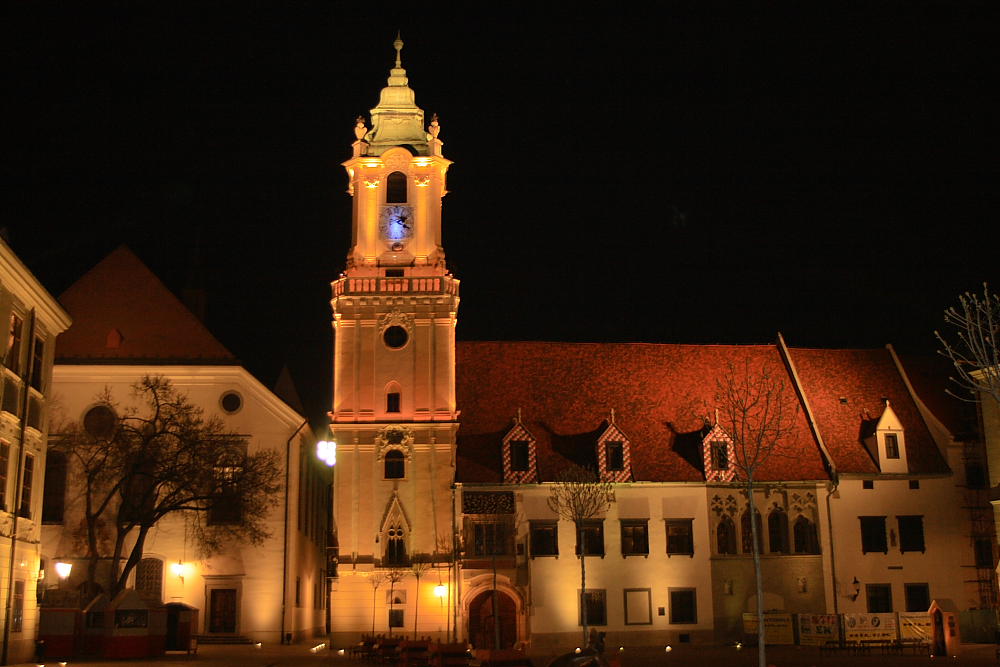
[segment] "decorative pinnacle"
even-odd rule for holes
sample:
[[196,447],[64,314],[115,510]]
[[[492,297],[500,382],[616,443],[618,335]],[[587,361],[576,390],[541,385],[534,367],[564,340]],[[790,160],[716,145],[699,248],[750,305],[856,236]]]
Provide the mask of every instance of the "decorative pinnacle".
[[397,35],[395,41],[394,39],[393,45],[396,51],[395,69],[401,69],[401,50],[404,44],[401,38],[400,33],[401,32],[397,31]]

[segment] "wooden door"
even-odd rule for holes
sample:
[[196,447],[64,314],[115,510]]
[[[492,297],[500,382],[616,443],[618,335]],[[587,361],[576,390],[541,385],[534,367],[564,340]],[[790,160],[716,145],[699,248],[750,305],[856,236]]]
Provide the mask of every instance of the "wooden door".
[[210,593],[210,610],[209,633],[236,633],[237,610],[236,606],[237,594],[236,589],[212,589]]

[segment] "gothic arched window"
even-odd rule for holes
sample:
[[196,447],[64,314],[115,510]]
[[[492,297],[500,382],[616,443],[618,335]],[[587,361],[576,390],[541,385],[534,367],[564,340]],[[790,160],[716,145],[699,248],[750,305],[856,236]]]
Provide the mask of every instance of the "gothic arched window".
[[731,518],[727,515],[723,515],[717,527],[717,552],[720,554],[737,554],[735,526]]
[[387,180],[386,203],[407,203],[407,176],[402,172],[397,171],[390,174]]
[[776,508],[768,515],[768,532],[770,553],[789,553],[788,542],[788,521],[787,514],[781,508]]
[[407,559],[404,529],[398,525],[392,525],[386,532],[384,564],[389,565],[407,565]]
[[405,461],[403,453],[398,450],[394,449],[386,452],[384,460],[384,477],[387,479],[402,479],[405,475]]
[[[753,538],[751,530],[750,517],[750,511],[748,508],[742,515],[740,525],[742,541],[742,552],[746,554],[753,554]],[[759,542],[763,540],[762,521],[759,513],[754,513],[758,538]]]
[[820,553],[816,525],[804,516],[799,516],[794,523],[793,528],[794,549],[795,553],[804,554],[816,554]]

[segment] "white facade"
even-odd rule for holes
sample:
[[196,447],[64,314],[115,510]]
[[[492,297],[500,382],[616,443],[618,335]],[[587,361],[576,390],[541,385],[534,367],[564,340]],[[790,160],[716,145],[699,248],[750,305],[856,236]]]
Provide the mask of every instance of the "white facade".
[[0,587],[3,657],[12,662],[26,661],[33,653],[37,622],[36,587],[45,575],[40,569],[39,537],[50,406],[52,402],[51,373],[56,337],[70,325],[70,318],[4,242],[0,239],[0,322],[4,328],[2,365],[0,369],[0,528]]

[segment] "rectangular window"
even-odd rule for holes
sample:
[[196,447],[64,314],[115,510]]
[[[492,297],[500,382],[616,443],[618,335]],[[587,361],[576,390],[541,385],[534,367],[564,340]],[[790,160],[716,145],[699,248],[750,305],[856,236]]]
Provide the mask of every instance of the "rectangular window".
[[719,470],[723,471],[729,469],[729,465],[728,446],[726,442],[711,442],[712,468],[715,470]]
[[876,552],[887,553],[888,549],[887,544],[885,522],[886,517],[882,516],[864,516],[859,517],[861,529],[862,553],[872,553]]
[[512,533],[508,524],[502,521],[495,521],[489,522],[477,521],[472,524],[472,556],[511,555],[512,549],[510,537]]
[[532,557],[541,556],[554,556],[558,555],[558,534],[557,523],[554,521],[532,521],[530,525],[530,548]]
[[14,584],[14,588],[12,604],[11,627],[11,631],[18,633],[23,632],[24,606],[25,584],[24,580],[16,580]]
[[386,413],[400,413],[400,392],[390,392],[386,394]]
[[10,455],[10,445],[6,442],[0,441],[0,510],[7,510],[6,499],[6,494],[8,482],[9,459]]
[[31,386],[39,392],[43,392],[43,379],[44,342],[42,338],[36,336],[32,350],[31,375]]
[[924,533],[923,529],[922,516],[898,516],[899,540],[899,547],[901,553],[918,551],[923,553],[925,550]]
[[867,584],[866,587],[868,613],[889,613],[893,611],[892,604],[891,586],[888,584]]
[[19,516],[31,519],[31,506],[34,471],[34,463],[35,459],[32,454],[25,454],[24,466],[22,484],[22,489]]
[[905,603],[907,612],[925,612],[929,610],[931,599],[929,593],[929,586],[925,583],[906,583],[904,587]]
[[647,589],[624,589],[624,597],[625,625],[652,625],[651,590]]
[[899,459],[900,457],[897,434],[888,433],[884,435],[885,441],[886,459]]
[[624,443],[620,441],[609,441],[605,443],[606,451],[606,469],[610,471],[620,471],[624,470]]
[[993,540],[990,538],[976,538],[974,544],[975,557],[976,567],[984,569],[994,569],[995,565],[993,551]]
[[648,555],[648,535],[647,520],[621,520],[621,543],[622,555]]
[[50,449],[46,457],[45,474],[43,492],[42,522],[49,524],[62,524],[64,516],[67,467],[66,455],[62,452]]
[[585,612],[588,626],[600,626],[607,625],[606,591],[602,589],[587,589],[581,596],[581,602],[580,625],[583,625],[584,617]]
[[696,593],[695,589],[669,589],[670,607],[670,624],[697,624]]
[[389,609],[389,627],[393,627],[400,628],[404,627],[404,609]]
[[581,541],[583,546],[582,550],[584,555],[598,556],[604,556],[603,520],[588,520],[580,522],[577,528],[577,541],[576,552],[578,556],[581,552]]
[[23,320],[16,314],[11,314],[9,328],[7,346],[4,361],[5,366],[16,374],[20,374],[20,353],[23,324]]
[[524,440],[514,440],[510,442],[511,468],[512,471],[527,471],[529,468],[529,442]]
[[693,538],[692,519],[668,519],[666,522],[667,544],[667,551],[668,555],[693,555],[694,550],[693,545]]

